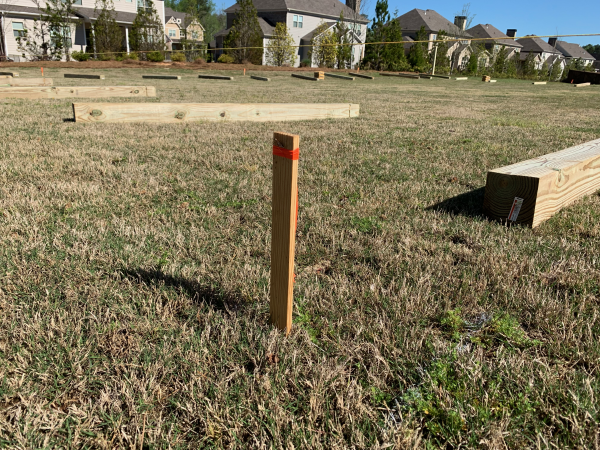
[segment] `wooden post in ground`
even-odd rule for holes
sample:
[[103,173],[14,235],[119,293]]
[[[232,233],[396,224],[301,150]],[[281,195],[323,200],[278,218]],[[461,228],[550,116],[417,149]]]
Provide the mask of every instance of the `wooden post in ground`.
[[273,181],[272,204],[271,276],[270,295],[270,322],[281,330],[285,330],[286,334],[290,332],[292,324],[294,271],[295,239],[298,202],[297,177],[298,173],[299,143],[299,135],[275,132],[273,140]]

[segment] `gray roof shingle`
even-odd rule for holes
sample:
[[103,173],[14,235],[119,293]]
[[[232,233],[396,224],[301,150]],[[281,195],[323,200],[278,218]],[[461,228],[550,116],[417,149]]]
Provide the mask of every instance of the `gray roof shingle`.
[[[77,11],[76,14],[84,19],[91,20],[95,20],[101,11],[97,11],[93,8],[76,7]],[[132,24],[138,14],[132,13],[116,11],[116,21],[119,23],[123,23]]]
[[558,40],[556,43],[556,49],[563,53],[566,57],[575,58],[587,59],[592,60],[596,60],[593,56],[580,46],[577,44]]
[[433,10],[426,10],[414,9],[394,19],[398,21],[403,31],[417,32],[423,26],[427,32],[436,33],[439,31],[446,31],[450,36],[471,37],[469,33],[465,31],[461,31],[457,26]]
[[[561,52],[551,46],[540,38],[527,38],[529,37],[519,39],[515,41],[522,45],[522,52],[542,53],[543,52],[557,54],[561,54]],[[527,35],[530,36],[535,36],[533,35]]]
[[492,25],[488,24],[479,24],[467,30],[469,34],[476,38],[491,38],[494,40],[483,41],[481,42],[488,43],[495,43],[499,45],[504,45],[508,47],[514,47],[521,48],[522,45],[510,38]]
[[[271,25],[262,18],[260,16],[258,19],[259,25],[261,29],[263,37],[268,37],[272,36],[274,31],[275,27]],[[225,36],[228,34],[231,29],[232,28],[228,28],[220,31],[214,34],[214,37]]]
[[[314,14],[334,18],[338,18],[343,11],[345,18],[353,17],[354,11],[339,0],[253,0],[253,4],[258,11],[289,11],[300,12],[308,14]],[[239,7],[237,3],[224,10],[229,13],[236,12]],[[370,21],[364,17],[357,19],[357,22],[366,24]]]

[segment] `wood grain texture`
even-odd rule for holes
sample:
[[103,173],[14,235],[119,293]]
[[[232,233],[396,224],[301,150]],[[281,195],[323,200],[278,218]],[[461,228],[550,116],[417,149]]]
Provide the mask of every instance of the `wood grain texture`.
[[224,80],[234,81],[234,78],[230,76],[210,75],[206,74],[201,74],[197,76],[199,77],[197,78],[204,79]]
[[297,78],[305,80],[314,81],[320,81],[320,79],[318,78],[308,76],[299,74],[291,74],[291,76]]
[[355,78],[343,75],[332,73],[325,73],[325,77],[331,77],[333,78],[346,80],[350,81],[354,81]]
[[9,79],[7,83],[11,86],[25,87],[26,86],[53,86],[53,78],[13,78]]
[[181,80],[181,76],[171,75],[142,75],[142,78],[147,79],[157,79],[176,80]]
[[420,77],[418,74],[414,75],[407,74],[393,73],[387,73],[383,72],[378,74],[381,76],[392,77],[397,77],[415,79],[419,79]]
[[571,204],[583,196],[591,194],[600,189],[600,139],[554,153],[535,158],[488,172],[484,202],[484,210],[489,217],[503,221],[507,220],[515,197],[524,199],[523,205],[515,223],[535,227],[552,216],[561,209]]
[[346,103],[342,104],[221,104],[153,103],[74,103],[73,107],[76,122],[97,122],[114,123],[137,122],[176,123],[200,121],[249,121],[258,122],[307,120],[318,119],[359,117],[359,105]]
[[251,75],[250,78],[255,80],[264,81],[271,81],[270,78],[264,77],[253,75]]
[[9,75],[0,75],[0,79],[12,79],[13,77]]
[[[271,269],[270,298],[270,321],[274,325],[289,334],[292,324],[295,244],[298,192],[297,187],[298,161],[285,158],[281,156],[273,155],[272,210]],[[299,136],[285,133],[274,133],[272,144],[289,150],[299,149]]]
[[64,74],[64,78],[68,78],[89,79],[98,79],[102,80],[106,79],[104,75],[84,74]]
[[314,78],[317,78],[323,81],[325,76],[323,71],[317,71],[315,72],[314,73]]
[[0,87],[0,98],[20,98],[35,99],[52,98],[56,99],[61,98],[99,98],[122,97],[156,97],[156,91],[154,87],[150,86],[96,86],[84,87],[80,86],[66,87],[63,86],[59,87]]
[[361,78],[365,79],[374,80],[374,77],[372,76],[361,74],[359,73],[349,72],[349,76],[350,75]]
[[1,73],[0,71],[0,75],[7,75],[13,77],[19,77],[19,73],[18,72],[14,72],[2,71]]

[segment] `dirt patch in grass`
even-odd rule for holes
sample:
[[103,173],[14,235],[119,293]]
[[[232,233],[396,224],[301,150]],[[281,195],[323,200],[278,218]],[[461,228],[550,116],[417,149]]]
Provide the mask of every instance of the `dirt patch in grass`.
[[[236,76],[234,83],[199,79],[153,80],[159,96],[147,102],[359,102],[361,117],[352,120],[284,123],[82,124],[70,122],[72,108],[69,100],[0,100],[0,385],[0,441],[5,447],[352,448],[593,448],[598,441],[600,384],[600,195],[587,196],[534,230],[488,222],[481,213],[482,192],[487,170],[600,138],[600,92],[555,84],[533,90],[528,82],[481,83],[379,78],[374,80],[305,82],[271,71],[271,84]],[[268,326],[271,171],[271,138],[274,130],[301,135],[294,327],[288,338]],[[138,69],[107,70],[107,80],[62,79],[67,67],[50,67],[44,72],[60,85],[124,85],[140,79]],[[21,67],[21,76],[34,76],[40,68]]]

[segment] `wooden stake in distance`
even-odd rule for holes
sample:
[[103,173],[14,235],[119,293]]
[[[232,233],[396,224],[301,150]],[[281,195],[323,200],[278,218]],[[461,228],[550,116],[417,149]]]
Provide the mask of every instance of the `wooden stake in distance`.
[[245,76],[246,74],[246,69],[245,68],[243,69],[244,71],[243,75]]
[[295,240],[298,202],[297,178],[298,172],[299,146],[299,135],[275,132],[273,140],[273,181],[272,204],[272,237],[271,260],[270,313],[270,322],[288,334],[291,329],[292,322],[294,271]]

